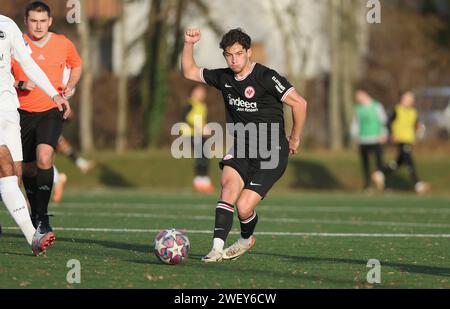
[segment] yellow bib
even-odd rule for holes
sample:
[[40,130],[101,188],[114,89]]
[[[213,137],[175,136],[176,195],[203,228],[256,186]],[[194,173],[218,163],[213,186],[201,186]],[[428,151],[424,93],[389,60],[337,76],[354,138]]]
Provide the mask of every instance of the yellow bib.
[[189,113],[187,115],[185,121],[188,125],[190,127],[183,127],[183,135],[194,135],[194,123],[196,119],[201,119],[202,123],[201,124],[201,130],[206,125],[207,115],[207,105],[203,102],[190,99],[189,104],[191,105],[191,109]]
[[395,109],[396,117],[392,124],[392,133],[394,138],[397,143],[413,144],[415,142],[416,134],[416,125],[418,118],[417,112],[415,108],[411,107],[411,108],[404,107],[398,104]]

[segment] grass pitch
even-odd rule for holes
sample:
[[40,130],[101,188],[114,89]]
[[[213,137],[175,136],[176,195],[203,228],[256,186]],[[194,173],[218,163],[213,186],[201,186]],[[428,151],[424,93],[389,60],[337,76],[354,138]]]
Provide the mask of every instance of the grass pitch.
[[[26,242],[3,206],[0,211],[3,233],[0,237],[0,288],[295,288],[450,288],[450,196],[418,197],[414,195],[360,195],[325,193],[277,193],[270,196],[257,207],[260,219],[257,228],[257,240],[252,252],[236,260],[204,265],[199,259],[210,250],[216,196],[187,193],[153,193],[138,191],[67,192],[63,204],[51,205],[52,221],[57,238],[55,245],[42,257],[34,257]],[[191,245],[189,260],[180,265],[172,266],[161,264],[152,253],[153,239],[158,230],[172,227],[187,230]],[[381,284],[367,284],[368,263],[369,259],[378,259],[381,265]],[[69,270],[67,264],[72,258],[81,262],[81,284],[70,284],[65,280]],[[235,219],[232,232],[228,240],[229,245],[238,237],[239,222]]]

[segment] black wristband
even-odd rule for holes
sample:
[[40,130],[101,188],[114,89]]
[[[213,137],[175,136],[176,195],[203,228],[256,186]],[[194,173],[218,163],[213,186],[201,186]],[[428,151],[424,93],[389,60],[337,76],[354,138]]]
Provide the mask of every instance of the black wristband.
[[23,86],[25,82],[23,81],[19,81],[18,84],[18,89],[22,90],[22,91],[26,90],[23,88]]

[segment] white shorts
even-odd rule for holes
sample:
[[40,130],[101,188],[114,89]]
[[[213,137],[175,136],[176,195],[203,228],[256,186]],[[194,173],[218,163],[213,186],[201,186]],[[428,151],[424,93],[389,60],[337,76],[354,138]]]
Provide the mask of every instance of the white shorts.
[[6,145],[8,148],[12,156],[14,162],[19,162],[23,160],[22,146],[21,139],[20,116],[17,111],[0,111],[0,145]]

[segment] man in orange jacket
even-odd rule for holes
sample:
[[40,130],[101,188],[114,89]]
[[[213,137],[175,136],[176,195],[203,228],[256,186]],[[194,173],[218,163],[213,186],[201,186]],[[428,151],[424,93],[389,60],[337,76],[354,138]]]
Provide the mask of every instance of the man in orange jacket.
[[[22,130],[21,136],[23,147],[23,180],[31,208],[32,221],[36,228],[43,233],[53,232],[48,217],[48,206],[53,186],[54,171],[53,167],[54,161],[54,154],[63,126],[63,120],[62,113],[55,108],[54,102],[47,98],[42,90],[36,88],[34,83],[28,79],[17,62],[13,62],[12,69],[20,103],[19,111]],[[75,87],[81,76],[82,70],[82,61],[73,43],[64,36],[49,32],[49,28],[52,24],[52,18],[50,9],[44,2],[34,1],[27,6],[25,12],[25,22],[27,29],[27,33],[24,37],[32,51],[32,57],[47,75],[53,85],[65,98],[69,98],[73,95]],[[71,69],[70,77],[66,85],[63,85],[63,74],[66,67]]]

